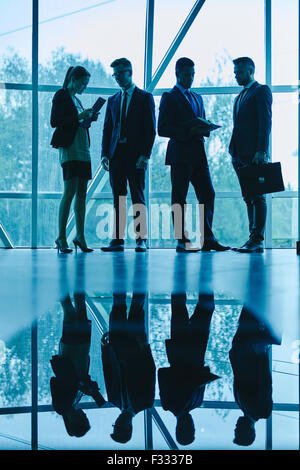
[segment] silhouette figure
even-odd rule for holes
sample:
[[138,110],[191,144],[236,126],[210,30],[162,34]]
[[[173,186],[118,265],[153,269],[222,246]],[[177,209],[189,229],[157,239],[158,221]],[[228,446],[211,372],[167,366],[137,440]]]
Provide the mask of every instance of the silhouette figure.
[[102,247],[102,251],[123,251],[126,225],[126,207],[127,185],[129,185],[134,214],[134,227],[136,238],[136,251],[146,252],[147,225],[146,220],[145,184],[146,172],[155,137],[155,106],[152,94],[137,87],[132,80],[133,71],[131,62],[125,58],[115,59],[111,64],[114,77],[121,90],[108,99],[103,130],[102,149],[102,163],[105,170],[109,171],[110,183],[112,189],[115,213],[113,238],[108,246]]
[[244,415],[237,420],[234,441],[237,445],[247,446],[252,444],[255,439],[255,423],[260,419],[266,419],[270,416],[273,407],[272,392],[272,380],[270,358],[271,344],[280,345],[282,333],[275,310],[270,308],[265,275],[264,259],[259,256],[250,258],[248,269],[248,282],[244,305],[241,311],[237,330],[232,341],[232,345],[229,355],[234,377],[233,386],[235,400]]
[[146,294],[133,293],[131,304],[127,319],[126,293],[118,293],[113,295],[113,305],[109,320],[109,332],[105,333],[102,339],[102,361],[108,400],[120,409],[121,413],[114,424],[114,429],[111,435],[112,439],[121,443],[125,443],[131,439],[132,433],[132,420],[137,413],[153,406],[155,389],[155,366],[145,330],[145,315],[144,306]]
[[234,395],[236,402],[243,413],[242,417],[238,418],[235,430],[234,444],[245,446],[250,446],[254,441],[256,436],[255,429],[255,423],[260,419],[266,419],[270,416],[273,407],[272,390],[272,378],[270,360],[270,349],[272,344],[281,344],[273,334],[265,323],[254,316],[248,308],[244,306],[240,315],[238,328],[232,342],[232,346],[229,355],[234,377]]
[[158,135],[169,138],[165,164],[170,166],[172,193],[171,197],[173,210],[178,207],[180,216],[176,218],[173,212],[174,237],[178,240],[176,250],[183,253],[198,251],[196,247],[192,247],[186,230],[185,215],[186,199],[190,182],[193,185],[198,202],[204,205],[203,223],[204,231],[202,235],[204,241],[202,251],[224,251],[230,249],[217,242],[212,229],[214,209],[215,193],[211,179],[204,144],[204,137],[210,137],[208,133],[198,126],[192,128],[187,124],[197,118],[205,118],[204,104],[201,95],[191,90],[195,72],[194,63],[191,59],[183,57],[177,60],[175,68],[176,78],[176,84],[170,91],[163,93],[160,104],[158,120]]
[[[269,157],[269,139],[272,122],[272,94],[270,88],[266,85],[259,84],[254,78],[255,65],[252,59],[248,57],[239,57],[233,61],[234,65],[234,73],[238,84],[244,87],[240,94],[235,99],[233,111],[233,130],[229,147],[229,153],[231,154],[233,166],[240,181],[240,169],[243,167],[251,168],[252,165],[262,164],[267,162]],[[263,252],[263,244],[265,227],[267,212],[267,208],[265,195],[258,195],[254,197],[245,197],[244,200],[246,204],[249,223],[249,238],[243,246],[236,250],[243,253],[250,253]]]
[[[90,424],[86,415],[79,407],[79,403],[84,395],[91,396],[99,407],[103,406],[105,401],[99,390],[97,382],[92,380],[89,374],[90,358],[89,354],[91,338],[91,322],[88,318],[86,309],[85,296],[81,282],[84,278],[84,266],[79,261],[76,265],[76,280],[73,306],[69,292],[63,292],[61,303],[64,313],[62,335],[59,343],[58,354],[54,355],[50,361],[55,376],[50,379],[50,387],[53,407],[56,412],[62,416],[67,431],[70,436],[80,437],[86,434],[90,428]],[[63,279],[67,286],[67,276],[65,263],[61,270],[61,284]]]
[[209,368],[203,364],[209,335],[209,331],[212,315],[214,311],[214,295],[210,293],[199,293],[198,301],[193,314],[190,318],[187,310],[185,293],[171,294],[171,339],[166,340],[166,350],[170,366],[158,369],[158,375],[161,403],[164,410],[170,410],[177,418],[176,431],[176,439],[182,445],[187,445],[193,442],[195,437],[195,429],[193,420],[190,412],[194,409],[200,407],[203,401],[206,384],[219,377],[211,373]]
[[51,145],[58,149],[60,162],[63,171],[64,191],[59,207],[58,236],[55,241],[58,251],[65,253],[72,252],[67,243],[66,229],[71,205],[74,198],[74,209],[76,224],[76,236],[73,241],[75,248],[79,247],[84,252],[94,251],[87,247],[85,236],[85,224],[86,196],[88,180],[92,178],[89,129],[82,125],[85,119],[96,121],[99,114],[94,112],[92,108],[84,109],[81,102],[76,95],[83,93],[89,83],[90,73],[83,67],[78,65],[68,69],[62,88],[57,91],[53,98],[51,113],[51,126],[55,129],[51,141]]

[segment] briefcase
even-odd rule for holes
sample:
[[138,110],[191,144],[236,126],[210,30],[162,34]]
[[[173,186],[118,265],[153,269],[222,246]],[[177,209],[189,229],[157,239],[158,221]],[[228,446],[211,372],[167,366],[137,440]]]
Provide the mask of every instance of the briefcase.
[[238,173],[242,193],[243,197],[253,197],[259,195],[283,191],[285,190],[282,176],[281,165],[280,161],[273,163],[268,163],[260,165],[254,164],[239,168]]

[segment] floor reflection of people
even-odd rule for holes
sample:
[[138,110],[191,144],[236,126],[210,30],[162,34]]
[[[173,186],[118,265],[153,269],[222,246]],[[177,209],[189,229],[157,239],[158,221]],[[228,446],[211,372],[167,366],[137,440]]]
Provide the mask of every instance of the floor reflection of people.
[[80,401],[84,394],[92,397],[100,408],[105,402],[99,390],[97,382],[92,380],[89,374],[90,358],[89,354],[91,338],[91,322],[88,318],[86,309],[85,296],[85,292],[74,292],[74,306],[69,294],[65,294],[61,302],[64,314],[62,333],[58,348],[58,354],[53,356],[50,362],[55,376],[50,379],[50,386],[53,406],[55,411],[62,416],[67,431],[70,436],[80,437],[86,434],[90,428],[89,420],[83,410],[78,407]]
[[266,266],[267,260],[259,255],[249,259],[248,276],[243,307],[239,318],[238,327],[232,342],[232,346],[229,355],[234,376],[233,385],[235,400],[243,414],[237,421],[235,430],[234,443],[243,446],[250,446],[256,438],[255,425],[259,419],[267,419],[271,414],[273,406],[272,393],[272,379],[270,359],[271,345],[281,345],[282,331],[280,305],[274,305],[272,298],[272,292],[270,282],[266,275]]
[[186,304],[187,297],[185,293],[176,293],[171,295],[171,338],[166,340],[166,351],[170,366],[158,369],[158,377],[162,409],[171,411],[176,418],[176,440],[182,445],[187,445],[193,442],[195,438],[195,426],[190,412],[202,405],[206,384],[219,377],[211,373],[209,367],[205,366],[205,354],[209,336],[210,325],[215,306],[213,293],[200,293],[196,307],[190,319]]
[[229,355],[234,377],[234,394],[236,402],[243,413],[243,416],[238,418],[236,425],[235,432],[234,443],[243,446],[250,446],[254,441],[256,436],[255,429],[256,422],[260,419],[266,419],[270,416],[273,407],[272,392],[272,378],[270,360],[270,349],[272,344],[280,344],[280,340],[273,335],[266,323],[252,314],[248,308],[244,306],[241,312],[237,330],[232,342],[232,346]]
[[102,337],[102,358],[107,397],[110,402],[119,408],[121,412],[113,426],[112,439],[120,443],[127,443],[132,437],[132,424],[134,416],[141,411],[153,407],[155,390],[155,366],[150,347],[148,343],[145,327],[145,313],[144,306],[147,294],[141,293],[133,293],[127,319],[126,293],[114,293],[113,304],[109,320],[109,331]]

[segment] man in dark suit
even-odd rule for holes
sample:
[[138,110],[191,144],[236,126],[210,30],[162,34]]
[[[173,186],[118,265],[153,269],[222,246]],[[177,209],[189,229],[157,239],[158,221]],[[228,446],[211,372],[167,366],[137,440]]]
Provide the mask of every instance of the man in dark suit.
[[[233,117],[234,126],[230,143],[229,150],[232,157],[233,165],[239,178],[239,168],[255,164],[262,164],[268,162],[269,141],[269,137],[271,129],[272,111],[272,94],[270,88],[266,85],[261,85],[254,79],[255,65],[252,59],[245,57],[234,59],[234,73],[238,84],[244,87],[234,102]],[[244,199],[247,206],[250,236],[248,241],[240,248],[236,251],[249,253],[258,252],[263,252],[263,245],[265,226],[267,211],[265,195],[260,195],[251,198],[245,197]]]
[[127,319],[126,293],[119,292],[113,294],[113,304],[109,319],[109,332],[103,335],[101,348],[103,369],[108,401],[120,409],[120,413],[114,425],[114,430],[111,436],[113,440],[123,443],[128,442],[132,435],[132,422],[136,414],[153,406],[155,393],[155,365],[150,346],[148,342],[145,327],[145,312],[144,307],[146,294],[133,292],[131,304]]
[[234,443],[244,446],[251,445],[255,439],[255,425],[259,419],[267,419],[270,415],[273,409],[272,388],[272,377],[270,363],[270,351],[272,344],[280,345],[281,340],[275,337],[265,322],[253,315],[247,307],[243,306],[240,316],[237,330],[233,339],[229,355],[234,377],[233,388],[236,402],[243,413],[243,416],[239,417],[236,424]]
[[161,404],[164,410],[170,410],[176,418],[176,439],[182,445],[187,445],[193,442],[195,435],[195,429],[191,411],[202,406],[206,385],[219,377],[211,373],[209,367],[204,365],[205,354],[209,337],[210,325],[215,306],[213,293],[199,293],[198,301],[193,314],[190,319],[186,304],[186,293],[171,293],[171,338],[165,341],[167,355],[170,366],[158,369],[158,376]]
[[[202,233],[204,240],[202,251],[208,251],[212,250],[223,251],[228,249],[217,242],[212,231],[215,194],[210,175],[204,145],[204,135],[209,136],[198,127],[190,128],[187,123],[196,117],[205,118],[205,112],[202,97],[190,90],[195,75],[194,62],[188,58],[182,58],[177,61],[175,70],[177,81],[176,86],[170,91],[163,94],[161,99],[158,123],[158,135],[169,138],[166,157],[166,165],[171,165],[172,201],[173,217],[175,237],[178,241],[176,250],[182,252],[199,250],[190,248],[190,243],[185,227],[184,215],[189,184],[191,182],[194,188],[199,204],[204,204],[204,234]],[[177,208],[180,208],[180,217],[175,217]]]
[[124,235],[126,227],[126,206],[127,184],[129,184],[134,213],[136,240],[136,251],[146,251],[147,224],[146,219],[146,211],[144,191],[145,187],[145,175],[155,137],[155,108],[153,96],[135,86],[132,80],[132,65],[126,57],[112,61],[113,75],[121,90],[108,99],[103,132],[102,149],[102,163],[105,169],[109,172],[114,201],[115,217],[113,238],[108,246],[101,249],[105,251],[124,251]]

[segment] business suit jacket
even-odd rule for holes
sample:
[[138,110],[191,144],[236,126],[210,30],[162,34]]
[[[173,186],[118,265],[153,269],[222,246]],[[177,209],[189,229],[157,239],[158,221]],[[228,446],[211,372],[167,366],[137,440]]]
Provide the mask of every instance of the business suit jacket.
[[[128,108],[126,118],[126,135],[128,147],[128,152],[131,160],[137,160],[139,156],[144,156],[150,158],[151,153],[156,133],[155,128],[156,124],[155,119],[155,108],[153,95],[135,86]],[[122,93],[121,91],[108,98],[103,131],[102,148],[102,155],[112,159],[115,153],[119,137],[120,129],[120,106]]]
[[[158,134],[163,137],[169,137],[165,164],[170,165],[177,163],[189,163],[194,164],[203,163],[207,164],[206,154],[204,148],[204,137],[189,137],[189,129],[186,124],[190,120],[195,118],[195,114],[190,104],[176,85],[173,89],[168,92],[163,93],[160,104],[158,123]],[[191,92],[195,100],[197,107],[197,117],[205,118],[205,113],[203,101],[201,95]]]
[[[133,338],[124,339],[118,346],[119,352],[110,342],[101,346],[104,377],[108,400],[122,411],[124,396],[124,391],[127,391],[129,399],[135,413],[152,407],[154,402],[155,388],[155,366],[151,350],[150,345],[146,345],[143,349]],[[122,359],[120,356],[120,351],[122,351]]]
[[262,85],[255,81],[242,99],[237,113],[236,104],[240,94],[235,99],[233,111],[233,121],[234,125],[231,139],[229,147],[229,152],[234,160],[245,162],[251,162],[256,152],[261,151],[268,153],[269,145],[269,137],[271,129],[272,117],[272,94],[270,88],[266,85]]
[[103,336],[109,339],[101,343],[103,370],[108,400],[117,407],[122,410],[124,406],[124,399],[128,397],[135,413],[152,407],[154,402],[155,388],[155,374],[156,370],[150,346],[146,341],[144,329],[144,310],[145,294],[133,294],[130,310],[127,318],[127,309],[123,294],[115,294],[115,302],[110,313],[109,326],[109,332]]
[[158,376],[161,404],[163,409],[171,411],[176,416],[188,412],[201,406],[204,398],[206,384],[218,378],[217,376],[211,373],[209,367],[204,366],[203,355],[199,351],[199,345],[192,343],[187,336],[186,340],[180,341],[170,339],[165,341],[167,354],[170,366],[158,369]]
[[269,417],[272,411],[273,404],[272,393],[272,377],[268,352],[269,348],[272,344],[281,344],[281,339],[274,336],[269,327],[257,318],[244,306],[241,312],[238,327],[232,342],[232,346],[229,355],[234,377],[234,393],[235,399],[240,409],[256,420]]
[[[53,98],[52,105],[50,122],[52,127],[56,128],[54,132],[50,143],[55,148],[61,147],[66,148],[71,145],[75,137],[78,127],[79,127],[78,112],[69,92],[67,89],[60,89],[55,94]],[[90,142],[89,132],[87,128],[89,144]],[[82,103],[76,98],[80,104]]]

